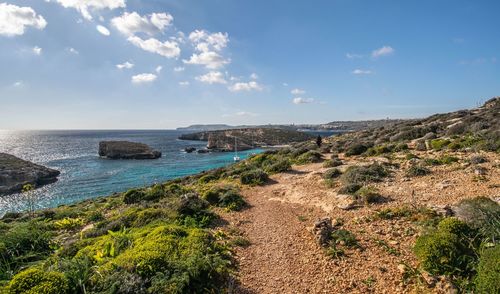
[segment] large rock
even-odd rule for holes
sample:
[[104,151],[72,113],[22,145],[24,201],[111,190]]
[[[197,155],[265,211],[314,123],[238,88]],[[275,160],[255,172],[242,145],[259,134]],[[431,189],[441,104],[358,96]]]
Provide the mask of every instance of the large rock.
[[156,159],[161,157],[161,152],[154,150],[145,144],[133,142],[123,141],[103,141],[99,143],[99,156],[105,157],[111,159]]
[[0,153],[0,195],[5,195],[15,193],[22,191],[23,185],[30,184],[37,187],[57,181],[57,177],[60,173],[59,171],[26,161],[12,155],[4,153]]

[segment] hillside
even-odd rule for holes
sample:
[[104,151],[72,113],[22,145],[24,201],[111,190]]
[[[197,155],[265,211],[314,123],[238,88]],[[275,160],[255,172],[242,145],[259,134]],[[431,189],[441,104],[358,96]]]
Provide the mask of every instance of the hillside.
[[0,293],[39,293],[42,289],[49,293],[267,293],[498,293],[500,289],[500,270],[498,262],[500,255],[500,187],[498,115],[500,99],[495,97],[480,108],[437,115],[424,119],[328,138],[320,148],[311,139],[279,150],[268,151],[227,167],[72,205],[28,213],[7,213],[0,222]]

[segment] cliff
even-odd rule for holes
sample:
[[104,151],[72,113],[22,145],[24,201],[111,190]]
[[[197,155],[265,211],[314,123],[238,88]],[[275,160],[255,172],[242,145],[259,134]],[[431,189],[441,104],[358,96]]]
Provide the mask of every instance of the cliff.
[[105,157],[111,159],[156,159],[161,157],[161,152],[153,150],[152,148],[145,144],[133,142],[123,141],[103,141],[99,143],[99,156]]
[[235,137],[237,144],[237,150],[249,150],[257,147],[283,145],[309,140],[314,137],[305,133],[287,129],[267,128],[245,128],[243,129],[234,129],[226,130],[201,132],[181,135],[178,139],[185,140],[207,141],[207,148],[209,149],[223,151],[234,151],[235,147]]
[[0,195],[5,195],[15,193],[22,191],[23,185],[30,184],[37,187],[57,181],[57,177],[60,173],[59,171],[29,162],[9,154],[4,153],[0,153]]

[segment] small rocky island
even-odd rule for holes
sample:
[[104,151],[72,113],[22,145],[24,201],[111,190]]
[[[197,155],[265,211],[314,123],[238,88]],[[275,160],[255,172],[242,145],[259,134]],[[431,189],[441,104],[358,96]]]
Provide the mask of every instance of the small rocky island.
[[12,155],[4,153],[0,153],[0,196],[21,192],[24,185],[29,184],[33,185],[35,187],[39,187],[43,185],[55,182],[60,173],[59,171],[49,168],[24,160]]
[[273,128],[245,128],[241,129],[234,129],[211,131],[207,131],[181,135],[179,139],[184,140],[207,141],[207,149],[215,151],[234,151],[236,142],[238,151],[248,150],[256,148],[270,146],[287,145],[312,139],[314,137],[306,133],[289,129]]
[[99,144],[99,156],[104,157],[110,159],[136,159],[140,160],[145,159],[156,159],[161,157],[161,152],[154,150],[146,144],[134,142],[122,141],[101,141]]

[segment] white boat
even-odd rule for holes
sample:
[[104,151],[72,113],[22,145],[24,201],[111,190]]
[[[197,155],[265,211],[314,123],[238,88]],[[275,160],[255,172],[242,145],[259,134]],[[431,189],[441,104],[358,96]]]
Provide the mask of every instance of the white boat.
[[235,156],[233,158],[234,162],[239,162],[241,160],[239,156],[238,157],[237,144],[237,139],[235,136]]

